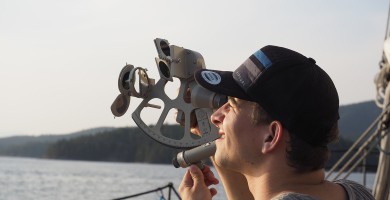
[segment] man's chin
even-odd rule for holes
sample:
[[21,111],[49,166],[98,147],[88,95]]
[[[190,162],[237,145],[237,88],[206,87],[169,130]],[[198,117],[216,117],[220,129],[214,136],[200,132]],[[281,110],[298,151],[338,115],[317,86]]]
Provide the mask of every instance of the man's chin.
[[218,152],[218,148],[217,146],[217,150],[215,155],[214,158],[216,164],[221,167],[226,167],[228,165],[229,161],[227,155],[225,155],[220,152]]

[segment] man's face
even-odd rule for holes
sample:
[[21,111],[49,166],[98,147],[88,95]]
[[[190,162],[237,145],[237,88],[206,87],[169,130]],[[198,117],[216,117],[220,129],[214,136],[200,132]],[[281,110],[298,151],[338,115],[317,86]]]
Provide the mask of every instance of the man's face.
[[266,130],[266,126],[253,124],[251,116],[253,111],[253,103],[235,98],[229,98],[229,101],[216,111],[211,117],[212,122],[219,128],[219,134],[222,136],[216,141],[217,149],[215,156],[215,160],[217,165],[229,168],[234,170],[242,167],[244,163],[253,164],[258,161],[258,157],[261,153],[261,132]]

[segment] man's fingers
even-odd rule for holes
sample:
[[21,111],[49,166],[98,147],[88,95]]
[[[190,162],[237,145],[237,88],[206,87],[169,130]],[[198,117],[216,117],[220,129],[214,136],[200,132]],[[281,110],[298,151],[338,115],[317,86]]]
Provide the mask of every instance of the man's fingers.
[[218,184],[219,182],[217,178],[215,178],[214,174],[207,165],[206,167],[205,165],[205,167],[202,171],[204,175],[205,178],[205,182],[207,186]]
[[190,172],[190,174],[192,178],[194,186],[198,186],[204,184],[202,185],[206,184],[204,182],[204,177],[202,171],[195,165],[191,165],[189,170]]
[[191,188],[194,184],[192,177],[189,171],[187,171],[184,176],[181,184],[180,185],[180,190],[189,187],[187,188]]
[[211,188],[209,189],[212,197],[216,195],[217,194],[217,190],[215,188]]

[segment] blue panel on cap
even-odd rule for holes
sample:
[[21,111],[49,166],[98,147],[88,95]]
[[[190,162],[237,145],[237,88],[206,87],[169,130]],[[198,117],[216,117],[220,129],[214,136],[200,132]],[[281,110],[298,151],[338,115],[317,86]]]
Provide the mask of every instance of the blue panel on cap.
[[272,64],[272,63],[266,55],[260,50],[258,50],[258,51],[254,53],[255,57],[262,63],[265,68],[267,68],[271,66]]

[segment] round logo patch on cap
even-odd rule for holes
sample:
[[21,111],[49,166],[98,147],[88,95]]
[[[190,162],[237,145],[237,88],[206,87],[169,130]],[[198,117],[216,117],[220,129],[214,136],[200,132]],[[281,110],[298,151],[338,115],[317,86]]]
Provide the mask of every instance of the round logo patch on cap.
[[201,74],[202,78],[208,83],[214,85],[216,85],[220,83],[221,81],[221,77],[218,73],[211,71],[202,71]]

